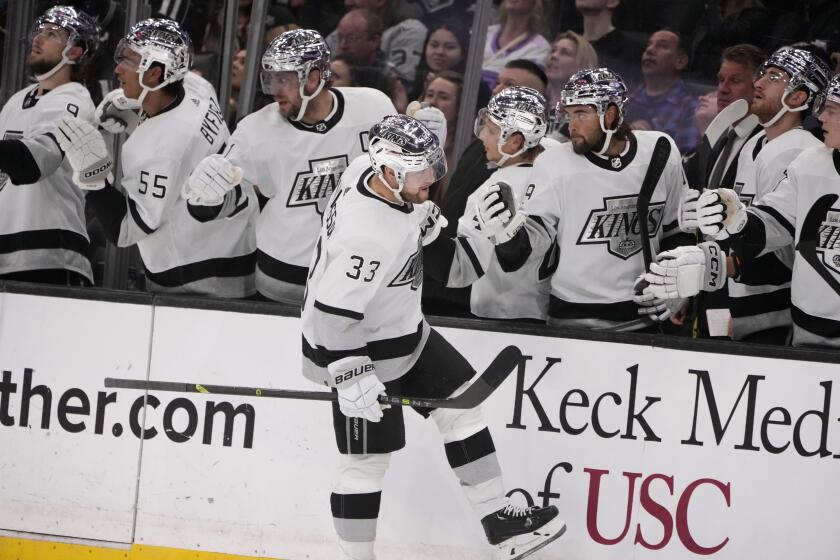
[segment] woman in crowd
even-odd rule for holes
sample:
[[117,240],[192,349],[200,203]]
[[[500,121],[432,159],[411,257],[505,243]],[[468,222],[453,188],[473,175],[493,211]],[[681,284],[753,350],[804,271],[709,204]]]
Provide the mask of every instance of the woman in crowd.
[[[444,70],[437,74],[435,78],[430,81],[422,97],[421,101],[441,110],[446,118],[447,126],[447,134],[444,149],[447,160],[448,169],[454,169],[455,162],[453,158],[460,99],[463,83],[463,78],[461,74],[450,70]],[[432,186],[430,198],[436,201],[440,200],[448,185],[447,176]]]
[[582,69],[599,67],[597,55],[590,42],[580,35],[572,31],[566,31],[555,38],[545,64],[545,71],[549,81],[546,95],[549,109],[555,108],[560,99],[560,94],[569,78],[576,72]]
[[464,74],[469,44],[469,31],[460,21],[448,19],[432,28],[427,36],[423,51],[423,56],[417,70],[410,98],[417,99],[422,95],[431,80],[436,74],[445,70],[450,70]]
[[546,58],[550,51],[550,46],[546,38],[546,22],[550,20],[548,12],[549,6],[547,0],[503,0],[498,13],[499,23],[488,27],[482,67],[482,78],[491,90],[495,87],[499,73],[508,61],[515,59],[527,59],[544,68]]

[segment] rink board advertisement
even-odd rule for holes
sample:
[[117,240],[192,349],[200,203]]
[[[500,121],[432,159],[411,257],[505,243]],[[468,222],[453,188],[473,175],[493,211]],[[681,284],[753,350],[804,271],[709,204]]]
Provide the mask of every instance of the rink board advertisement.
[[[319,389],[299,375],[300,332],[298,318],[159,306],[149,307],[4,294],[2,301],[0,356],[19,392],[0,392],[16,425],[0,424],[0,498],[0,529],[128,542],[144,545],[275,558],[336,558],[329,499],[337,458],[328,403],[151,391],[148,396],[143,441],[133,435],[127,419],[123,437],[112,435],[117,418],[132,418],[132,406],[144,391],[104,389],[102,378],[148,374],[149,379],[286,389]],[[483,407],[512,497],[521,503],[557,504],[569,528],[565,537],[532,557],[536,559],[742,558],[830,560],[840,549],[836,520],[840,515],[840,432],[836,386],[840,365],[683,351],[643,346],[448,328],[439,329],[480,371],[509,343],[520,347],[524,360]],[[448,466],[435,425],[407,413],[407,447],[392,458],[383,493],[377,548],[379,558],[488,558],[483,533]],[[95,433],[95,405],[86,418],[88,429],[77,433],[35,426],[40,398],[31,398],[28,429],[17,424],[25,368],[38,372],[37,382],[52,387],[54,404],[72,385],[91,397],[114,393],[101,435]],[[141,442],[140,479],[133,485]]]

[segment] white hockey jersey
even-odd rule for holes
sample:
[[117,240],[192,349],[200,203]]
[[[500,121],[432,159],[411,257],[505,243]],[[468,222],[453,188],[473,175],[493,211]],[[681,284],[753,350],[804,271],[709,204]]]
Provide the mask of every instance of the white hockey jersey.
[[334,110],[326,120],[310,127],[284,118],[273,103],[241,120],[231,138],[227,158],[242,169],[246,182],[258,186],[261,193],[269,198],[259,217],[257,228],[258,261],[256,282],[258,291],[270,299],[300,304],[306,279],[307,268],[329,198],[336,187],[342,174],[353,159],[367,151],[369,129],[384,117],[396,113],[393,104],[383,93],[369,88],[338,88],[331,91],[334,97]]
[[128,196],[128,212],[123,220],[118,245],[123,246],[137,244],[146,270],[148,289],[156,292],[185,293],[234,298],[246,297],[254,294],[255,228],[258,205],[252,190],[240,188],[237,192],[236,209],[227,218],[201,223],[189,215],[186,202],[180,195],[182,187],[197,164],[206,156],[222,150],[229,135],[227,127],[215,99],[185,94],[176,105],[142,122],[124,144],[121,152],[122,178],[121,186]]
[[[545,254],[532,254],[524,265],[515,271],[505,272],[501,267],[495,255],[495,245],[481,231],[476,216],[479,187],[467,199],[464,215],[459,219],[453,260],[447,287],[462,287],[471,285],[470,298],[470,311],[478,317],[497,319],[531,319],[546,320],[549,296],[549,282],[551,275],[551,257],[556,257],[553,243]],[[486,180],[485,184],[504,182],[509,184],[516,200],[521,204],[531,196],[534,187],[531,181],[532,163],[499,168]]]
[[667,137],[671,145],[670,157],[651,198],[647,225],[653,254],[658,254],[662,238],[678,233],[677,222],[678,203],[682,189],[687,188],[679,151],[673,141],[663,133],[634,131],[622,156],[606,158],[589,153],[584,155],[574,154],[571,142],[547,150],[536,158],[532,175],[533,193],[523,207],[528,216],[525,226],[532,253],[544,255],[556,238],[559,249],[559,262],[552,276],[548,314],[550,324],[596,328],[605,327],[639,318],[637,305],[632,301],[633,284],[644,268],[642,248],[643,239],[636,209],[638,193],[649,165],[654,145],[659,137]]
[[[776,327],[790,326],[790,282],[794,256],[794,246],[790,245],[756,259],[744,263],[741,277],[737,280],[730,278],[728,282],[730,307],[733,321],[733,338],[737,340],[756,332]],[[819,141],[810,133],[800,128],[787,131],[769,142],[763,132],[750,138],[744,146],[739,159],[734,188],[744,203],[749,206],[774,190],[784,176],[785,169],[804,149],[820,145]]]
[[89,257],[89,240],[86,229],[83,194],[72,181],[72,170],[52,136],[56,122],[64,116],[71,115],[93,122],[94,107],[88,92],[81,84],[70,82],[37,97],[38,84],[30,86],[14,94],[0,112],[0,133],[4,140],[19,139],[26,145],[40,171],[40,179],[31,184],[14,185],[6,174],[0,173],[0,274],[42,269],[61,269],[75,272],[94,282]]
[[[764,226],[765,244],[764,254],[786,246],[797,246],[802,238],[815,238],[817,242],[813,265],[807,261],[800,247],[795,254],[791,286],[791,316],[793,323],[793,344],[797,346],[818,345],[840,348],[840,203],[835,202],[826,215],[820,217],[817,231],[802,231],[803,223],[817,200],[825,194],[840,195],[840,152],[819,145],[803,151],[789,166],[777,188],[764,196],[747,211],[760,218]],[[822,272],[834,282],[827,281],[815,267],[823,267]]]
[[303,345],[303,373],[309,380],[328,385],[327,364],[350,355],[369,355],[376,367],[377,377],[384,382],[399,378],[414,365],[428,337],[429,329],[421,311],[421,298],[423,275],[421,235],[420,227],[427,217],[422,207],[409,204],[394,204],[374,193],[368,185],[375,174],[366,155],[352,161],[330,201],[311,261],[301,317]]

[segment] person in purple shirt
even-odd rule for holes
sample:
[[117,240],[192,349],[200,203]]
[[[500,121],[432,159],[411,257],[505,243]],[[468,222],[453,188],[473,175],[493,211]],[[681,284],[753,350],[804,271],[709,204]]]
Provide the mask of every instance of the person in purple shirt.
[[642,56],[641,67],[643,82],[631,92],[627,119],[632,128],[657,130],[666,133],[674,139],[682,154],[696,147],[700,139],[700,133],[693,119],[697,104],[697,97],[690,92],[680,77],[680,72],[688,65],[689,57],[681,37],[673,31],[665,29],[652,33]]

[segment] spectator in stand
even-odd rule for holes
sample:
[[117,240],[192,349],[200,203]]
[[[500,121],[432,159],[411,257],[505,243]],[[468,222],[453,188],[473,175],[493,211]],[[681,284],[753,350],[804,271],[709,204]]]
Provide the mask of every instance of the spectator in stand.
[[[438,200],[442,214],[448,219],[448,224],[441,234],[456,237],[458,218],[464,214],[467,199],[495,170],[489,167],[483,142],[476,138],[466,148],[455,164],[453,171],[449,176],[449,186]],[[447,288],[427,275],[424,279],[423,298],[423,310],[429,314],[442,315],[470,316],[470,288]],[[499,79],[493,95],[510,86],[525,86],[536,90],[544,96],[547,86],[547,77],[541,68],[529,60],[512,60],[507,63],[499,75]],[[483,103],[479,100],[481,107],[485,106],[489,96]]]
[[639,64],[645,46],[613,26],[613,13],[619,6],[622,0],[575,0],[575,4],[583,19],[583,37],[590,42],[597,54],[600,66],[609,68],[621,75],[628,87],[632,88],[640,81]]
[[688,54],[680,36],[671,30],[659,30],[651,35],[643,55],[641,67],[644,83],[637,86],[630,95],[630,101],[628,111],[628,120],[633,128],[634,121],[645,120],[653,130],[664,132],[673,138],[682,153],[686,153],[696,147],[701,136],[694,122],[694,114],[697,104],[697,98],[690,93],[679,74],[688,65],[689,59]]
[[508,61],[516,59],[530,60],[542,68],[550,51],[550,45],[545,37],[548,6],[547,0],[503,0],[498,15],[499,23],[488,27],[482,67],[482,77],[490,88],[495,88],[499,74]]
[[339,52],[353,57],[361,65],[386,67],[381,58],[380,48],[383,30],[383,24],[381,18],[371,10],[363,9],[354,9],[349,11],[342,17],[336,30],[336,35]]
[[[454,164],[453,157],[460,100],[463,83],[463,75],[450,70],[445,70],[435,75],[437,76],[430,82],[423,95],[421,101],[441,110],[446,118],[447,128],[446,142],[443,146],[447,161],[447,168],[453,168]],[[431,186],[429,198],[435,201],[440,201],[448,185],[446,177]]]
[[354,85],[352,72],[353,62],[351,56],[342,54],[343,55],[338,55],[331,61],[330,66],[333,87],[350,87]]
[[[389,64],[393,71],[409,90],[412,88],[416,70],[421,58],[422,49],[427,33],[427,27],[417,17],[421,10],[411,11],[398,0],[345,0],[345,7],[349,10],[366,9],[376,14],[382,23],[379,45],[383,62]],[[334,54],[344,52],[338,40],[338,29],[325,38],[330,49]]]
[[457,20],[446,20],[433,27],[428,35],[423,51],[423,57],[418,66],[414,81],[414,85],[410,98],[415,99],[419,98],[425,90],[430,80],[438,73],[445,70],[451,70],[464,74],[466,65],[466,58],[469,46],[469,30]]
[[555,38],[545,66],[545,73],[548,79],[547,100],[549,108],[554,108],[560,101],[560,94],[568,79],[576,72],[585,68],[599,68],[598,56],[590,42],[580,35],[572,31],[566,31]]

